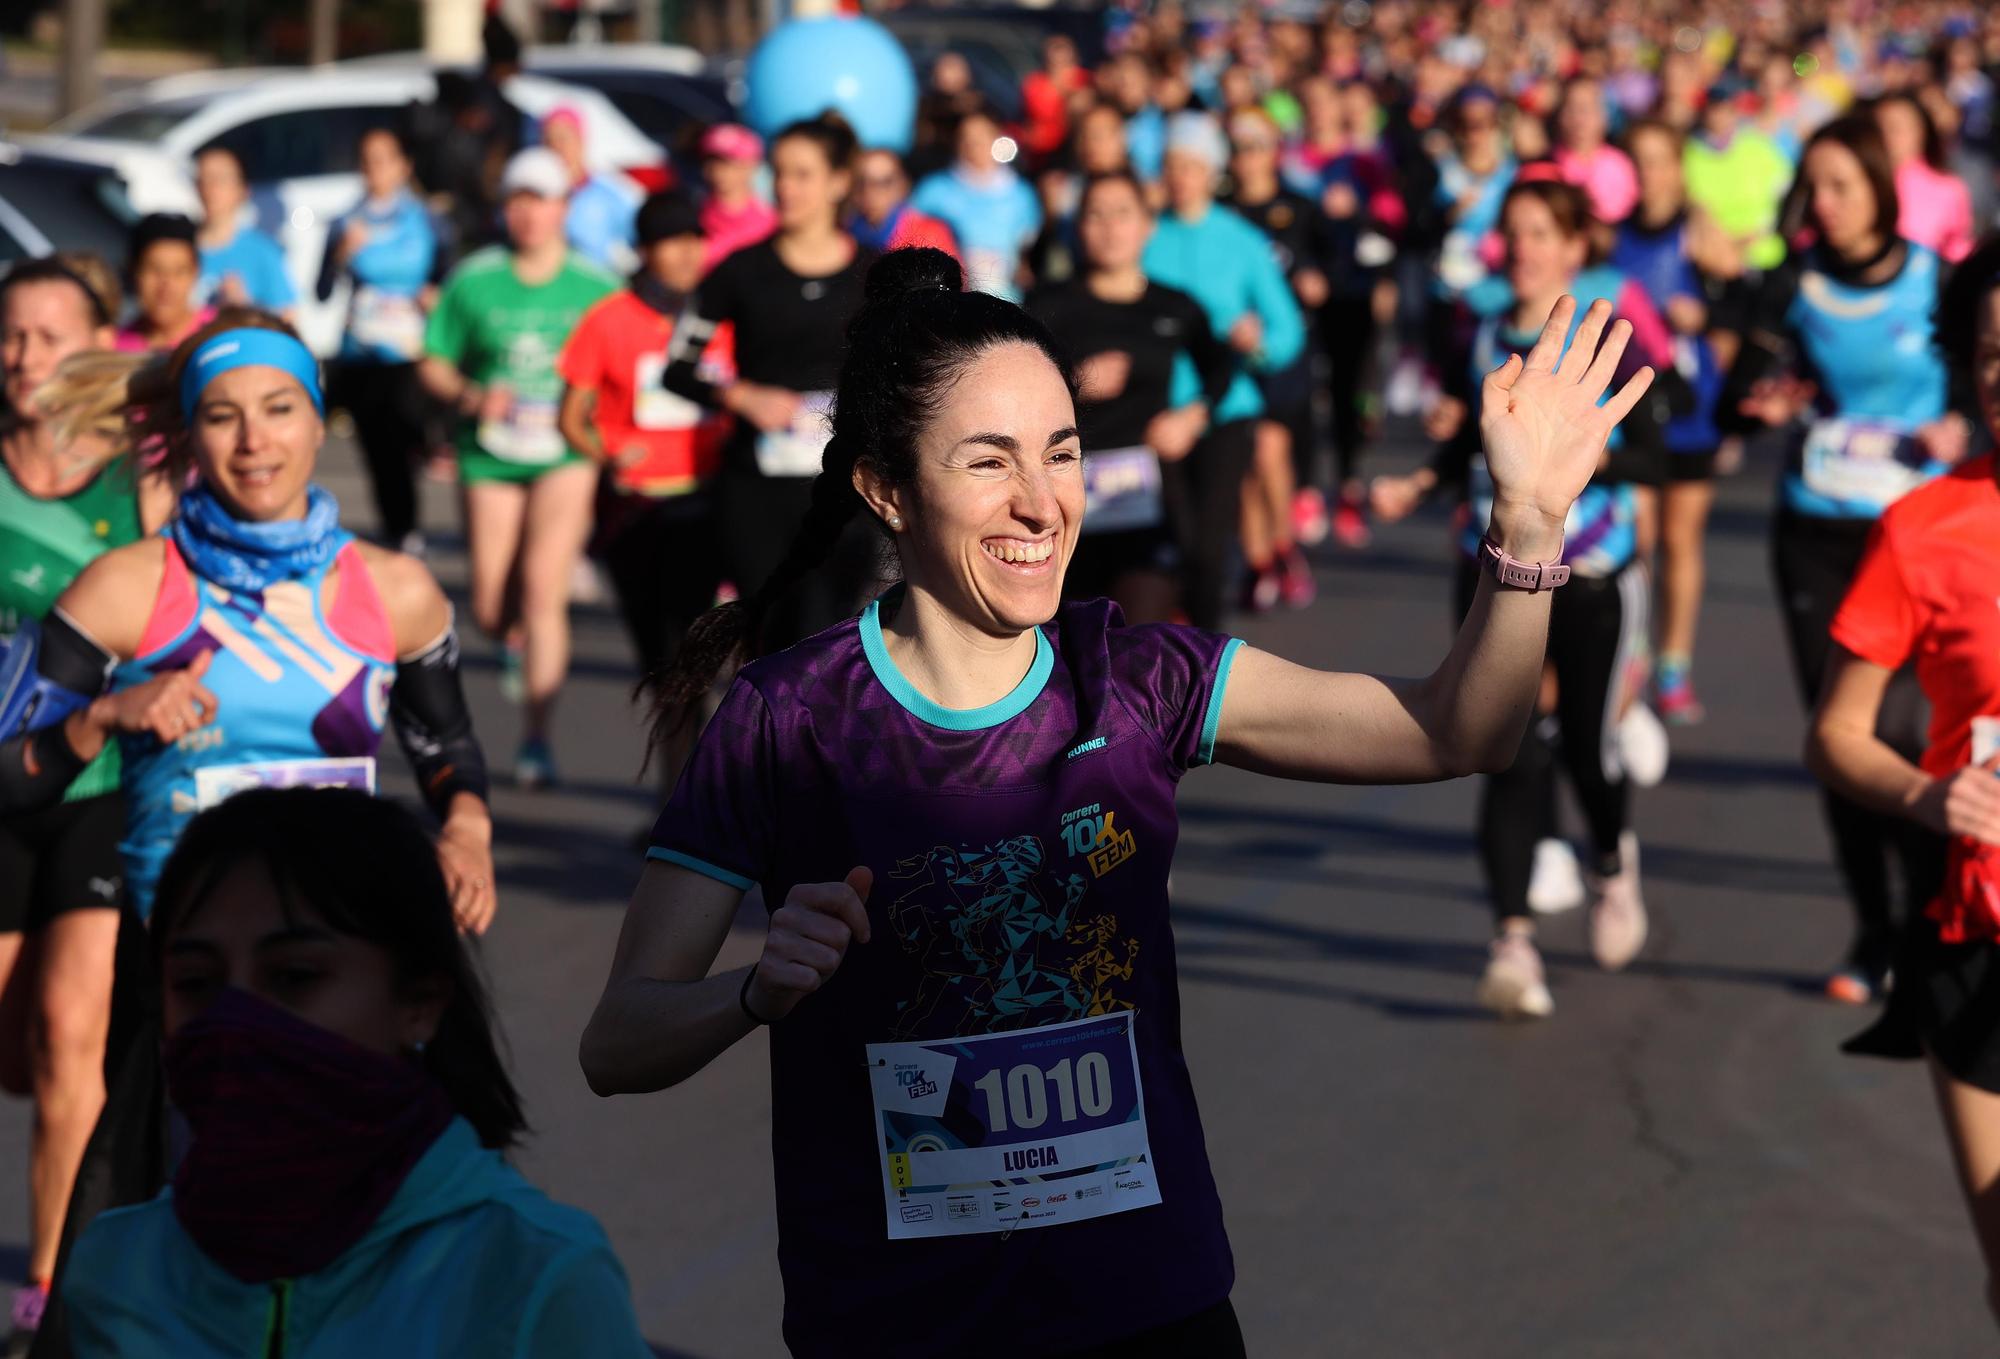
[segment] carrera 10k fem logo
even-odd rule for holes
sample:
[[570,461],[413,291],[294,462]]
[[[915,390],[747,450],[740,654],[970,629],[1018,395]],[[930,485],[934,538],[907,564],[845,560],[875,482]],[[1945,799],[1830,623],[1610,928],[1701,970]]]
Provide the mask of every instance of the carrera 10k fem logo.
[[913,1101],[926,1098],[937,1093],[938,1087],[937,1082],[927,1079],[924,1068],[909,1064],[898,1064],[894,1072],[897,1085],[904,1090],[908,1098]]
[[1136,855],[1135,837],[1130,830],[1116,827],[1115,812],[1104,811],[1099,804],[1091,804],[1064,814],[1062,818],[1062,835],[1070,856],[1085,855],[1094,877],[1101,877]]

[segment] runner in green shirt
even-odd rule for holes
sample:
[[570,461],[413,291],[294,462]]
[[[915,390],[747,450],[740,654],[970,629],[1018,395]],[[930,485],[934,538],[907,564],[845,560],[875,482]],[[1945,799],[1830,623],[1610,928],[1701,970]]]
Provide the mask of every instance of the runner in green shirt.
[[1781,203],[1793,179],[1796,168],[1768,137],[1743,124],[1739,104],[1740,86],[1720,80],[1704,108],[1701,129],[1688,139],[1683,153],[1687,198],[1743,249],[1747,267],[1760,272],[1775,268],[1786,255],[1785,243],[1775,230]]
[[561,159],[545,148],[529,148],[510,159],[501,184],[509,245],[476,252],[451,273],[428,323],[421,379],[434,396],[456,408],[463,420],[458,440],[460,476],[464,486],[473,611],[480,628],[503,643],[503,686],[519,683],[526,710],[514,777],[522,787],[543,787],[556,777],[547,738],[554,702],[567,673],[569,659],[568,600],[570,580],[589,531],[598,467],[564,440],[557,421],[563,385],[555,364],[572,330],[591,305],[621,288],[620,281],[569,250],[563,231],[571,176]]
[[[104,1099],[103,1067],[121,897],[119,842],[125,822],[116,747],[109,747],[69,785],[63,801],[41,812],[0,820],[0,991],[24,1001],[0,1008],[0,1085],[33,1096],[39,1108],[30,1148],[26,1277],[10,1311],[16,1332],[32,1332],[40,1321],[77,1165]],[[122,448],[122,410],[77,411],[82,429],[59,431],[46,403],[69,388],[98,388],[78,365],[129,369],[142,359],[88,351],[112,349],[118,290],[112,270],[91,255],[67,254],[16,264],[0,281],[0,370],[6,414],[0,426],[0,653],[16,643],[24,627],[46,619],[57,597],[86,564],[108,549],[135,541],[170,513],[172,494],[149,481],[143,498]],[[94,428],[99,416],[111,427],[109,440]]]

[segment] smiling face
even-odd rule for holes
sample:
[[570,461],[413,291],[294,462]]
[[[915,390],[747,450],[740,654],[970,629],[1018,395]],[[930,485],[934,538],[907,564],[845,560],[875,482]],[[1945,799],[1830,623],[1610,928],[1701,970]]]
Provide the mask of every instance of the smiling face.
[[303,517],[307,506],[307,494],[325,427],[313,403],[296,378],[274,366],[248,365],[218,374],[204,389],[191,422],[196,465],[202,479],[237,517],[258,523]]
[[30,395],[49,379],[65,357],[93,348],[110,348],[110,332],[97,324],[95,312],[80,286],[66,279],[20,282],[6,289],[0,308],[0,373],[4,373],[4,389],[8,404],[17,412],[31,412]]
[[386,949],[359,937],[338,933],[296,901],[285,902],[264,866],[248,861],[226,871],[196,902],[181,913],[165,943],[163,1019],[169,1039],[229,986],[244,990],[319,1027],[382,1055],[395,1055],[434,1035],[441,1007],[435,999],[398,985],[394,959]]
[[[1009,637],[1050,620],[1060,604],[1062,582],[1085,512],[1080,440],[1071,395],[1054,363],[1034,345],[1007,342],[987,350],[963,368],[919,440],[915,484],[875,488],[870,501],[899,515],[906,526],[896,538],[908,584],[935,597],[966,623],[992,636]],[[858,468],[857,484],[867,481],[866,468]]]

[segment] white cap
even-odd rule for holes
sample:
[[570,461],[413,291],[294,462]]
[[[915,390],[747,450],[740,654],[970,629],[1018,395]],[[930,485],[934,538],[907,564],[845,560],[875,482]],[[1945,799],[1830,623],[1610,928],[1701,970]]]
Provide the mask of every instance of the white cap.
[[499,188],[503,197],[522,192],[553,199],[566,199],[572,188],[571,175],[563,159],[555,152],[545,147],[536,146],[520,150],[507,162]]
[[1196,112],[1184,112],[1173,115],[1166,124],[1165,154],[1188,154],[1204,161],[1211,169],[1219,172],[1228,161],[1228,143],[1221,127],[1213,116]]

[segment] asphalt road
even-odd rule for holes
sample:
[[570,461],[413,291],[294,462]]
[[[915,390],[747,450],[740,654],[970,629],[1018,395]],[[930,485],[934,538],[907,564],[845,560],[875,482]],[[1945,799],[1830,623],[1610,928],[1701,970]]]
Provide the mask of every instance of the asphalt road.
[[[1474,784],[1360,790],[1283,784],[1230,770],[1200,771],[1185,782],[1174,907],[1187,1045],[1239,1269],[1235,1300],[1255,1356],[1957,1356],[1994,1351],[1980,1267],[1921,1070],[1841,1057],[1835,1047],[1861,1020],[1811,993],[1846,941],[1847,918],[1798,748],[1802,729],[1764,562],[1771,468],[1756,465],[1725,486],[1715,522],[1710,595],[1697,671],[1710,721],[1677,737],[1669,780],[1635,804],[1654,939],[1625,975],[1596,972],[1576,913],[1544,927],[1558,1012],[1541,1025],[1503,1027],[1471,1003],[1489,924],[1471,839]],[[605,1102],[588,1093],[575,1063],[575,1040],[600,988],[654,798],[635,782],[638,723],[627,704],[630,652],[607,610],[578,611],[578,671],[558,720],[559,792],[496,794],[502,910],[484,950],[535,1132],[519,1163],[549,1193],[596,1213],[626,1263],[645,1332],[665,1354],[740,1359],[781,1355],[764,1040],[752,1037],[674,1092]],[[1367,555],[1323,555],[1317,607],[1239,625],[1253,643],[1316,665],[1420,674],[1440,657],[1448,639],[1448,538],[1441,515],[1384,532]],[[517,733],[486,648],[474,644],[469,682],[482,736],[503,769]],[[449,487],[425,490],[441,575],[462,582]],[[0,1267],[19,1264],[21,1174],[0,1177]],[[368,517],[351,456],[336,449],[325,476],[362,525]],[[0,1165],[21,1165],[27,1111],[0,1108]],[[756,930],[738,928],[717,967],[754,958]]]

